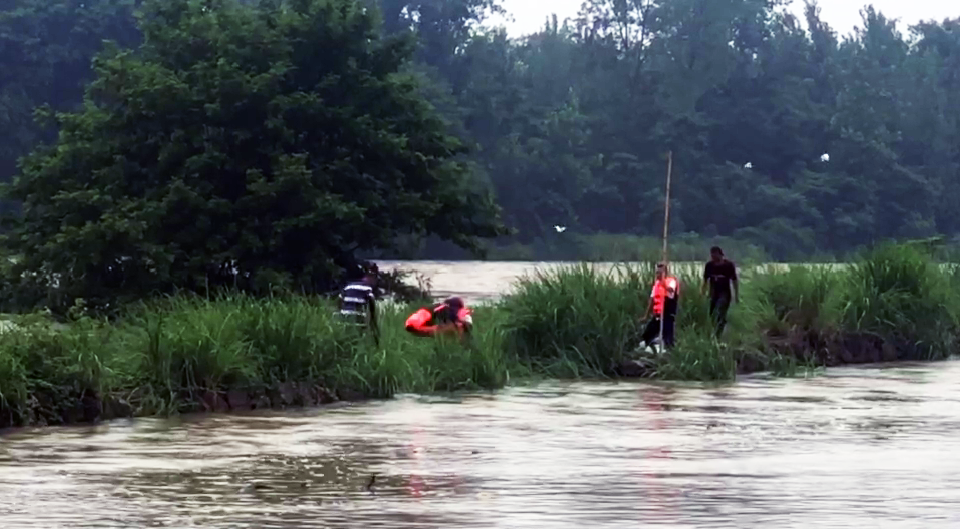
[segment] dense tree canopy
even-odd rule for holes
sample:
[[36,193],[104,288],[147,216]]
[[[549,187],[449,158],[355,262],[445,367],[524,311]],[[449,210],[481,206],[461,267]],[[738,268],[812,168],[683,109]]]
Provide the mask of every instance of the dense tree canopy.
[[554,224],[568,226],[567,234],[629,233],[655,235],[660,228],[664,151],[674,150],[677,165],[673,231],[733,237],[761,244],[776,258],[801,258],[817,252],[841,253],[883,239],[958,235],[960,228],[953,203],[958,201],[956,59],[960,54],[957,21],[921,23],[904,36],[893,22],[869,6],[863,10],[862,25],[842,40],[820,19],[817,5],[808,3],[803,21],[789,14],[779,0],[586,0],[578,17],[561,24],[550,20],[538,34],[511,40],[498,30],[472,32],[443,63],[441,82],[456,103],[447,115],[461,125],[464,137],[478,145],[474,161],[494,187],[509,224],[519,230],[514,240],[528,244],[555,237]]
[[[464,154],[455,163],[424,146],[412,149],[445,160],[431,174],[469,170],[473,183],[492,190],[514,235],[498,241],[534,245],[550,240],[562,243],[553,225],[568,226],[564,236],[612,234],[656,235],[661,228],[664,153],[671,149],[676,157],[672,231],[740,239],[762,245],[774,258],[801,258],[816,253],[839,254],[881,239],[960,235],[960,96],[960,18],[904,28],[867,6],[858,29],[841,38],[821,18],[814,3],[797,19],[781,0],[585,0],[577,18],[547,21],[540,33],[517,39],[483,25],[499,7],[497,0],[355,0],[361,5],[380,8],[379,30],[388,35],[415,37],[413,50],[386,52],[389,65],[420,81],[405,86],[405,98],[426,97],[445,119],[446,131],[460,139],[467,152],[443,137],[444,150]],[[257,107],[260,115],[225,106],[236,87],[224,71],[214,74],[200,68],[236,69],[256,80],[239,83],[278,98],[287,89],[255,85],[288,75],[274,70],[285,46],[297,48],[299,40],[254,45],[215,39],[203,17],[179,30],[152,29],[164,39],[148,42],[141,55],[119,54],[100,62],[101,74],[82,117],[66,119],[63,145],[26,163],[22,182],[36,181],[43,174],[68,175],[67,153],[89,135],[130,130],[155,139],[179,127],[212,142],[230,116],[250,116],[247,130],[281,144],[286,159],[255,160],[254,140],[216,139],[219,159],[205,153],[204,166],[229,166],[224,181],[235,181],[251,167],[268,174],[292,175],[319,162],[316,154],[297,157],[314,138],[306,124],[284,123],[302,136],[269,139],[279,109],[317,103],[284,99]],[[139,38],[119,21],[129,20],[130,0],[68,1],[8,0],[0,6],[0,54],[7,62],[47,65],[34,76],[30,66],[1,70],[0,98],[22,100],[1,116],[0,166],[37,140],[37,130],[25,120],[29,107],[47,101],[62,109],[79,101],[73,90],[49,91],[50,87],[77,87],[90,77],[81,65],[99,46],[93,34],[127,43]],[[398,242],[400,233],[426,235],[437,225],[412,214],[417,199],[472,211],[463,191],[441,193],[446,198],[421,196],[406,183],[376,189],[380,200],[399,192],[382,218],[364,217],[390,229],[379,231],[357,220],[317,239],[322,248]],[[221,115],[197,108],[185,116],[177,103],[147,91],[135,93],[156,108],[141,109],[106,105],[116,93],[134,96],[130,83],[159,84],[190,81],[190,101],[221,105]],[[330,41],[276,30],[275,39],[305,39],[319,48],[291,57],[292,69],[317,72],[352,55]],[[344,155],[337,170],[360,174],[396,163],[388,141],[362,143],[362,157]],[[175,164],[147,168],[145,159],[162,153],[159,144],[134,143],[97,153],[136,152],[143,171],[175,180],[189,173]],[[492,234],[481,213],[469,213],[467,224],[447,223],[439,235],[471,244],[470,236]],[[287,216],[246,206],[232,211],[228,226],[249,214],[285,233]],[[336,76],[338,86],[360,101],[374,101],[365,77]],[[214,227],[197,229],[196,238],[212,245],[209,255],[226,255],[218,237],[232,237]],[[373,126],[349,105],[336,122],[351,132]],[[349,178],[339,208],[370,207]],[[400,50],[378,39],[373,19],[362,13],[373,50]],[[332,89],[300,74],[296,89],[313,94]],[[229,49],[207,57],[192,42],[230,42]],[[310,195],[297,192],[290,211],[303,216]],[[306,273],[317,254],[305,253],[291,270]],[[317,14],[316,27],[335,27],[339,14]],[[266,250],[250,250],[249,268],[262,267]],[[112,16],[86,18],[76,11],[86,4]],[[240,17],[226,0],[201,5]],[[50,244],[51,227],[39,231],[30,244]],[[63,57],[65,35],[75,35],[74,54]],[[155,226],[177,230],[192,224],[185,219]],[[68,164],[102,167],[78,154]],[[317,109],[295,113],[298,119],[319,119]],[[180,164],[196,154],[182,141]],[[169,77],[190,64],[192,77]],[[225,196],[213,182],[215,190],[199,192],[204,197]],[[37,192],[32,200],[66,203]],[[428,141],[400,134],[390,141]],[[61,190],[51,175],[47,194]],[[305,3],[275,0],[288,9]],[[285,204],[277,193],[257,190]],[[440,178],[467,186],[460,177]],[[251,38],[262,30],[250,22]],[[75,202],[96,209],[77,194]],[[110,188],[119,197],[131,189]],[[340,9],[359,9],[345,0]],[[480,197],[478,211],[490,210]],[[58,173],[48,166],[59,159]]]
[[112,40],[123,46],[133,46],[139,41],[140,35],[134,24],[134,11],[140,0],[2,0],[0,4],[0,180],[8,181],[15,172],[17,159],[28,152],[41,138],[50,136],[34,122],[32,115],[35,107],[47,105],[57,110],[69,110],[81,100],[84,84],[91,79],[91,57],[101,49],[103,40]]
[[140,21],[145,43],[136,51],[110,50],[96,60],[96,74],[80,112],[60,114],[60,140],[28,157],[9,194],[23,203],[23,213],[6,241],[19,259],[17,275],[62,285],[66,299],[108,300],[184,288],[196,290],[223,285],[253,288],[278,281],[309,291],[322,291],[357,250],[392,247],[398,234],[433,234],[468,248],[477,246],[476,238],[502,234],[490,196],[472,187],[459,156],[464,149],[422,97],[414,80],[398,72],[413,50],[409,38],[379,39],[376,18],[354,0],[265,0],[252,7],[229,0],[160,0],[147,3]]

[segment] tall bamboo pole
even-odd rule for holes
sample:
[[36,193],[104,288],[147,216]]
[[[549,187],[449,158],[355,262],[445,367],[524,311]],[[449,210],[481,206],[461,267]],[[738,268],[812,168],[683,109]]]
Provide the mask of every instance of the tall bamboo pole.
[[[664,216],[663,233],[662,262],[664,266],[665,275],[668,271],[668,234],[672,172],[673,158],[672,151],[668,151],[666,184]],[[663,333],[666,308],[666,296],[663,301],[662,311],[660,315],[659,344],[660,353],[664,351]]]

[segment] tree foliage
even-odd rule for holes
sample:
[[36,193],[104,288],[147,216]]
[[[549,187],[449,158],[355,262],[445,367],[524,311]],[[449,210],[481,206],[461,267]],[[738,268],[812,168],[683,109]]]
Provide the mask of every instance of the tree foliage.
[[112,40],[124,46],[134,46],[141,38],[134,23],[134,11],[140,0],[4,0],[0,5],[0,180],[8,181],[16,171],[17,159],[28,152],[40,139],[49,139],[50,131],[42,128],[33,119],[33,108],[46,105],[58,110],[70,110],[81,101],[84,84],[91,79],[90,63],[92,56],[100,50],[104,40]]
[[56,143],[29,156],[8,194],[23,203],[23,211],[6,242],[19,260],[14,273],[46,287],[58,285],[65,299],[84,298],[97,302],[180,289],[200,290],[221,286],[255,289],[276,282],[307,291],[323,291],[356,251],[391,247],[399,233],[432,234],[469,248],[477,248],[477,238],[502,234],[489,194],[471,185],[461,156],[465,149],[420,95],[416,81],[398,71],[413,51],[409,38],[379,39],[376,17],[354,0],[265,0],[251,7],[228,0],[160,0],[147,3],[140,19],[145,43],[136,51],[110,50],[95,61],[96,78],[89,87],[81,112],[59,114],[60,136]]
[[[317,14],[316,27],[367,35],[386,68],[413,106],[379,99],[368,76],[350,73],[357,49],[335,38],[264,29],[248,19],[282,27],[303,2],[275,0],[276,9],[236,7],[261,2],[225,0],[201,5],[232,16],[251,37],[234,41],[210,28],[210,14],[167,29],[155,27],[142,52],[113,55],[99,63],[102,73],[86,104],[84,128],[66,119],[68,146],[91,136],[119,139],[119,130],[141,134],[140,142],[98,151],[99,163],[78,154],[68,162],[88,172],[119,152],[137,153],[130,174],[156,174],[156,178],[179,178],[203,200],[219,197],[240,205],[233,186],[189,183],[188,174],[206,174],[212,166],[230,182],[254,182],[259,175],[283,174],[284,183],[333,159],[339,183],[327,189],[343,198],[313,220],[337,218],[337,227],[310,239],[325,249],[379,247],[433,233],[471,247],[474,235],[501,233],[487,222],[490,206],[475,185],[491,189],[515,234],[498,242],[528,245],[564,244],[564,237],[609,234],[657,235],[662,228],[664,153],[672,149],[676,161],[671,230],[761,244],[773,258],[794,259],[821,253],[843,254],[882,239],[960,236],[960,85],[960,20],[928,21],[906,29],[868,6],[856,31],[841,37],[823,21],[814,2],[797,18],[782,0],[586,0],[576,18],[548,21],[538,33],[518,38],[484,25],[500,7],[498,0],[355,0],[380,12],[379,22],[344,0],[336,12]],[[127,0],[88,1],[113,17],[52,16],[53,6],[80,6],[82,1],[7,0],[13,7],[0,9],[0,57],[33,57],[48,69],[4,69],[0,98],[20,98],[16,118],[6,118],[0,149],[18,154],[38,139],[25,117],[30,107],[45,102],[66,109],[78,99],[36,87],[79,86],[89,77],[81,65],[99,47],[95,39],[77,40],[70,63],[57,45],[69,33],[125,41],[137,40],[118,21],[129,19]],[[212,228],[193,229],[185,197],[170,208],[187,216],[155,225],[193,233],[197,241],[173,252],[179,262],[248,259],[247,270],[266,269],[269,252],[221,227],[259,222],[288,235],[286,247],[301,246],[292,227],[316,197],[298,190],[290,194],[288,219],[285,198],[273,198],[218,215],[201,207]],[[443,145],[444,157],[427,147],[410,147],[440,161],[430,174],[455,174],[456,190],[424,195],[410,180],[400,185],[369,167],[389,167],[407,176],[395,141]],[[463,145],[437,132],[437,143],[418,135],[363,136],[399,124],[370,121],[357,105],[373,104],[380,117],[397,110],[408,121],[426,113],[423,97],[444,117],[446,130]],[[337,130],[323,137],[353,154],[314,154],[319,145],[313,123],[336,123]],[[66,160],[70,149],[63,146],[28,161],[22,182],[38,178],[42,160]],[[327,267],[306,251],[289,268],[297,277]],[[418,201],[444,205],[448,221],[430,222]],[[367,27],[341,26],[343,9],[356,11]],[[116,92],[146,107],[108,106]],[[323,111],[315,100],[277,97],[301,92],[323,95]],[[129,78],[162,91],[136,91],[118,80]],[[233,119],[257,139],[231,137]],[[374,203],[368,192],[389,207],[379,216],[367,213]],[[38,234],[31,244],[51,244],[52,228]],[[74,201],[84,212],[98,202],[77,195]],[[271,158],[261,152],[276,144],[287,158]],[[162,154],[180,162],[147,169]],[[386,184],[372,192],[360,173]],[[136,193],[169,185],[160,180],[137,188]],[[239,186],[272,198],[281,191]],[[215,260],[192,250],[202,240]],[[216,147],[199,156],[199,139]],[[378,31],[398,39],[405,46],[377,38]],[[297,135],[275,131],[277,119]],[[34,201],[65,202],[35,193]],[[266,99],[243,101],[246,90]],[[184,133],[173,141],[162,135],[174,130]],[[47,193],[64,192],[50,179]],[[189,275],[205,282],[210,271]],[[275,89],[276,79],[296,79]],[[280,58],[293,68],[283,74]]]
[[519,243],[529,244],[558,239],[553,225],[567,225],[566,234],[630,233],[655,236],[661,228],[664,152],[675,151],[674,231],[739,238],[763,245],[774,258],[801,258],[818,252],[840,254],[882,239],[960,235],[954,203],[958,199],[957,138],[960,109],[957,105],[958,21],[926,22],[903,34],[894,22],[869,6],[862,11],[862,23],[853,34],[841,39],[820,17],[816,4],[809,4],[800,20],[778,0],[586,0],[577,18],[560,23],[555,18],[536,34],[512,40],[499,30],[476,31],[455,48],[440,80],[456,103],[448,116],[462,127],[462,137],[479,146],[474,161],[486,172]]

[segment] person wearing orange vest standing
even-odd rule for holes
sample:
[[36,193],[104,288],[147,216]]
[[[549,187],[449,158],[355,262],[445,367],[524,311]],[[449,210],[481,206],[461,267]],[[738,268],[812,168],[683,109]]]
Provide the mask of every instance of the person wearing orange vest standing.
[[458,334],[462,337],[469,335],[472,328],[472,317],[470,309],[466,307],[462,299],[458,297],[452,297],[431,308],[421,308],[409,317],[405,324],[406,330],[412,334],[423,337],[431,337],[440,334]]
[[660,333],[662,318],[663,324],[663,330],[662,343],[665,348],[671,348],[674,344],[675,319],[678,307],[680,286],[679,281],[668,273],[665,263],[659,263],[656,268],[656,280],[650,295],[650,299],[644,319],[648,321],[641,338],[644,347],[651,347]]

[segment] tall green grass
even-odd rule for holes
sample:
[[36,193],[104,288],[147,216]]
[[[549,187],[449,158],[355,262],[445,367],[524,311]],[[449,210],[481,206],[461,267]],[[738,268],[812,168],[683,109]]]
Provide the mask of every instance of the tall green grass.
[[[941,359],[955,353],[960,332],[960,268],[936,263],[918,247],[907,245],[882,245],[868,252],[850,266],[805,266],[761,268],[742,278],[742,304],[731,306],[726,332],[718,341],[709,311],[709,301],[700,288],[703,280],[695,270],[683,269],[678,275],[681,282],[681,299],[677,322],[677,346],[667,354],[647,361],[652,377],[687,380],[730,380],[740,372],[766,369],[783,375],[822,365],[876,358],[893,349],[898,359]],[[558,376],[611,375],[624,360],[639,356],[633,352],[643,325],[638,315],[643,314],[653,276],[653,266],[623,266],[604,272],[588,265],[575,265],[521,279],[514,293],[504,299],[499,307],[507,316],[505,327],[508,350],[536,370]]]
[[742,280],[742,303],[731,306],[727,331],[718,341],[697,270],[682,269],[676,348],[652,359],[637,349],[654,274],[653,265],[619,266],[610,270],[585,264],[552,269],[518,280],[511,292],[493,305],[475,307],[475,331],[469,341],[415,338],[403,329],[405,317],[418,307],[392,303],[381,304],[379,344],[371,335],[340,321],[330,300],[297,296],[258,298],[229,294],[210,299],[182,296],[152,300],[128,307],[120,319],[107,322],[75,312],[65,326],[42,315],[16,316],[17,329],[0,334],[0,425],[85,418],[112,399],[125,401],[141,414],[196,410],[209,393],[241,388],[265,388],[291,383],[317,385],[336,393],[373,397],[499,387],[527,377],[599,377],[615,375],[624,363],[641,357],[648,377],[687,380],[732,380],[740,373],[764,369],[787,375],[809,367],[886,359],[940,359],[954,354],[960,334],[960,273],[957,266],[938,264],[916,246],[879,246],[848,267],[801,266],[758,270]]
[[586,264],[542,272],[518,280],[514,292],[503,299],[496,307],[502,318],[504,346],[509,353],[527,364],[531,370],[559,377],[573,377],[609,373],[636,344],[638,327],[648,301],[645,277],[649,267],[616,267],[605,272]]
[[902,358],[917,359],[942,359],[954,353],[957,342],[958,312],[960,305],[960,291],[956,290],[952,270],[935,263],[917,248],[887,244],[870,251],[848,271],[842,309],[844,329],[873,334],[894,344],[898,349]]
[[477,332],[465,343],[452,339],[420,339],[409,336],[402,327],[407,315],[417,307],[387,304],[380,309],[381,331],[379,346],[370,334],[338,320],[332,303],[322,299],[299,297],[257,299],[245,296],[224,296],[213,299],[178,297],[157,300],[134,307],[121,320],[109,323],[84,316],[57,330],[51,320],[41,317],[19,318],[20,328],[0,338],[0,410],[11,424],[30,422],[38,413],[55,422],[63,410],[43,408],[43,401],[72,403],[84,395],[121,398],[130,403],[136,413],[160,413],[195,410],[206,393],[238,388],[266,388],[282,383],[315,384],[333,392],[368,397],[388,397],[399,392],[418,393],[500,387],[522,373],[500,345],[502,334],[495,309],[481,308],[476,312]]

